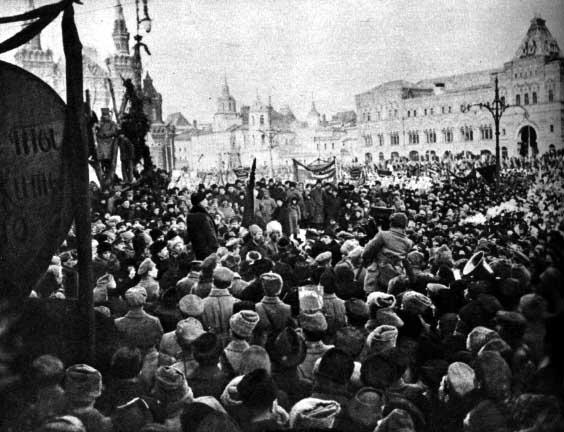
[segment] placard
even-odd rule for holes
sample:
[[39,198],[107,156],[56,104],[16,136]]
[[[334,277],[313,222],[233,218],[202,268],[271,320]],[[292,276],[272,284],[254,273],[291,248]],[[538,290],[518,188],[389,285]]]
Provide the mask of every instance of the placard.
[[54,90],[36,76],[20,68],[5,62],[0,63],[0,283],[13,285],[21,295],[26,295],[47,267],[52,257],[68,232],[72,219],[72,215],[69,146],[64,144],[65,111],[67,107]]

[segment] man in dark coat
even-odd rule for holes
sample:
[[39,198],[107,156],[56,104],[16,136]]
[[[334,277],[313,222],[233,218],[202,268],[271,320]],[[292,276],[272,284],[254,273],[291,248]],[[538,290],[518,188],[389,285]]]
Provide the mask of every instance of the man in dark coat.
[[217,230],[214,222],[212,218],[209,214],[206,209],[208,203],[205,194],[201,192],[195,192],[191,197],[192,207],[186,218],[187,232],[186,239],[186,243],[191,242],[193,251],[197,260],[203,260],[212,253],[216,252],[219,246],[217,235]]

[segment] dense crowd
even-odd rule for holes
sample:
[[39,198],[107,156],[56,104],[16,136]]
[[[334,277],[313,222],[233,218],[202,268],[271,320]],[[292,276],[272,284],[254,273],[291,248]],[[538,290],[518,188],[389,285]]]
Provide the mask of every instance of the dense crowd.
[[[261,179],[256,183],[251,201],[244,181],[221,185],[200,185],[194,190],[168,188],[169,176],[161,172],[108,193],[92,187],[93,293],[98,330],[115,335],[95,364],[64,364],[59,353],[45,353],[31,362],[26,406],[12,419],[10,431],[256,431],[285,429],[393,432],[554,432],[563,430],[564,360],[558,331],[564,327],[562,276],[564,244],[564,157],[557,152],[538,159],[505,166],[498,191],[484,179],[435,171],[422,183],[408,167],[396,167],[391,178],[365,182],[311,183]],[[74,236],[72,232],[32,293],[30,302],[76,297]]]

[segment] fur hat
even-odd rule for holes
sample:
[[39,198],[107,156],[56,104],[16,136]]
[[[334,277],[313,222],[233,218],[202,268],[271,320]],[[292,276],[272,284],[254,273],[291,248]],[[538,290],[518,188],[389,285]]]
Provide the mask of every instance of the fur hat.
[[502,400],[510,396],[511,390],[511,384],[512,374],[508,365],[499,352],[493,351],[485,351],[478,354],[476,361],[476,370],[481,387],[488,398],[494,400]]
[[205,333],[205,332],[201,323],[198,319],[191,317],[182,320],[177,323],[175,334],[177,340],[181,346],[185,344],[191,344],[202,335]]
[[455,362],[450,364],[447,371],[447,379],[451,391],[455,394],[462,397],[474,390],[476,387],[476,376],[474,371],[468,364],[461,362]]
[[379,422],[377,427],[374,430],[374,432],[415,432],[415,427],[412,419],[409,413],[403,409],[395,408],[384,418]]
[[404,326],[404,322],[393,310],[385,308],[386,309],[380,309],[376,311],[375,318],[371,321],[374,321],[375,327],[383,325],[393,326],[399,329]]
[[354,363],[351,356],[341,349],[335,348],[331,348],[324,353],[320,360],[315,376],[318,378],[326,379],[332,382],[344,385],[348,383],[352,375],[354,368]]
[[499,338],[499,335],[495,331],[485,327],[481,326],[476,326],[468,335],[466,341],[466,349],[475,355],[487,342],[495,338]]
[[226,288],[231,285],[234,277],[234,272],[225,267],[217,267],[213,272],[213,284],[219,288]]
[[399,366],[396,359],[382,352],[381,354],[373,354],[369,356],[362,362],[361,369],[361,380],[364,386],[367,386],[382,389],[386,389],[397,380]]
[[222,346],[220,341],[217,336],[213,333],[205,332],[196,339],[192,344],[194,356],[195,360],[199,363],[205,363],[213,361],[217,362],[222,350]]
[[278,274],[273,272],[268,272],[261,275],[260,279],[265,296],[273,297],[279,295],[282,289],[283,285],[283,281],[282,277]]
[[393,308],[396,303],[396,299],[394,295],[377,291],[369,294],[366,302],[369,309],[373,306],[379,308]]
[[371,353],[377,353],[382,352],[395,347],[398,335],[398,330],[396,327],[388,325],[381,325],[375,329],[368,335],[367,340],[367,345]]
[[192,206],[196,206],[200,204],[205,198],[206,200],[206,194],[203,192],[194,192],[191,196],[190,198]]
[[306,356],[306,347],[304,339],[292,328],[287,327],[274,338],[269,340],[266,345],[266,348],[270,356],[272,363],[278,366],[282,369],[288,369],[293,368],[302,363]]
[[508,431],[507,419],[497,406],[496,403],[490,400],[484,400],[479,403],[471,410],[469,411],[464,420],[464,428],[465,432],[503,431]]
[[34,381],[38,386],[42,386],[44,384],[60,383],[65,374],[64,364],[59,358],[49,354],[45,354],[34,359],[31,365],[31,370]]
[[533,322],[537,321],[541,321],[546,318],[547,312],[547,303],[545,299],[541,296],[537,294],[526,294],[520,298],[519,305],[519,310],[527,320]]
[[315,261],[317,265],[322,266],[326,265],[330,263],[332,259],[332,254],[330,251],[326,251],[319,254],[315,257]]
[[369,387],[362,387],[349,402],[347,406],[347,411],[351,419],[367,428],[373,429],[381,418],[384,402],[384,394],[382,391]]
[[172,366],[162,366],[157,369],[155,376],[155,382],[153,390],[153,395],[163,403],[168,411],[173,411],[177,408],[181,407],[183,402],[190,403],[193,398],[193,394],[186,381],[184,374],[179,370]]
[[414,291],[408,291],[403,294],[402,299],[401,305],[402,309],[411,314],[416,315],[422,314],[431,307],[433,306],[432,301],[426,296],[418,292]]
[[143,398],[137,397],[128,402],[115,408],[112,414],[112,422],[115,432],[129,432],[138,431],[145,425],[154,421],[154,418],[148,403]]
[[254,224],[253,224],[248,227],[249,234],[250,233],[253,237],[255,234],[262,233],[263,231],[258,225]]
[[347,315],[349,321],[355,321],[359,322],[366,321],[369,317],[369,311],[368,307],[364,301],[360,299],[353,298],[345,301],[345,307]]
[[239,369],[237,372],[243,375],[247,374],[256,369],[265,369],[269,373],[271,373],[271,365],[270,358],[267,352],[263,347],[256,345],[252,345],[244,351],[241,355],[241,360]]
[[74,416],[68,415],[63,416],[53,417],[47,419],[41,426],[40,428],[36,429],[39,432],[86,432],[86,428],[83,423],[80,419]]
[[309,430],[332,429],[335,421],[338,415],[341,411],[341,407],[339,403],[333,400],[326,400],[310,397],[301,400],[293,406],[290,412],[290,427],[296,430]]
[[354,239],[351,239],[344,241],[340,248],[340,251],[341,255],[346,256],[353,250],[358,246],[358,241]]
[[125,299],[129,307],[137,307],[142,306],[145,304],[147,297],[147,293],[144,287],[138,285],[128,289],[125,294]]
[[326,319],[322,312],[318,312],[311,313],[304,313],[300,314],[299,318],[299,322],[302,329],[306,331],[317,332],[323,332],[327,330],[328,326]]
[[278,390],[276,384],[270,375],[263,369],[256,369],[243,377],[243,378],[237,386],[238,393],[245,406],[249,408],[266,408],[270,407],[277,397]]
[[[218,259],[217,254],[213,253],[212,253],[204,259],[201,263],[200,268],[202,272],[202,273],[207,274],[211,276],[218,263]],[[194,266],[194,263],[191,264]]]
[[365,333],[360,329],[351,326],[342,327],[336,331],[335,337],[334,346],[348,353],[351,357],[355,358],[359,356],[362,351],[364,347],[365,341]]
[[204,310],[203,302],[201,298],[194,294],[187,294],[181,298],[178,304],[180,311],[186,316],[194,317],[198,317],[202,315]]
[[259,316],[256,312],[247,310],[243,310],[231,316],[229,323],[232,332],[241,337],[246,339],[251,337],[256,326],[259,320]]
[[139,266],[137,273],[140,277],[146,274],[151,270],[156,267],[156,264],[149,258],[147,258],[143,260]]
[[95,400],[101,395],[102,389],[102,377],[99,371],[92,367],[86,364],[76,364],[67,368],[65,375],[65,393],[71,402],[87,402]]

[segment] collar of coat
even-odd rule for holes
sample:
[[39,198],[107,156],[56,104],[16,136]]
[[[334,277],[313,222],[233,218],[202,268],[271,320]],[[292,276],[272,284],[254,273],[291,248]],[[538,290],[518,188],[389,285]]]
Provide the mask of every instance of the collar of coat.
[[283,302],[276,296],[264,296],[261,301],[261,303],[266,304],[278,304]]
[[229,292],[228,288],[222,289],[217,288],[213,286],[208,296],[209,297],[216,297],[227,296],[231,296],[230,292]]
[[205,213],[205,214],[209,215],[208,211],[203,207],[200,205],[195,205],[190,209],[190,213]]

